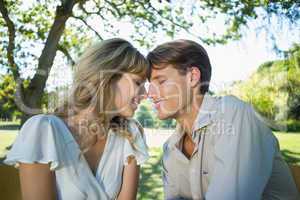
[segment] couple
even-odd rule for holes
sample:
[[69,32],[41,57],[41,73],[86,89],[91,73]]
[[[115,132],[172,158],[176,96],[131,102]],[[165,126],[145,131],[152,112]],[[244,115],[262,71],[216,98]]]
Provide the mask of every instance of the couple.
[[[132,117],[141,99],[146,97],[153,99],[159,119],[176,119],[177,125],[175,132],[164,145],[163,150],[162,174],[164,185],[165,199],[207,199],[212,200],[297,199],[298,194],[287,164],[283,160],[279,150],[278,142],[270,130],[262,122],[251,106],[233,97],[213,97],[207,94],[211,75],[210,61],[204,48],[195,42],[187,40],[178,40],[160,45],[147,55],[147,59],[129,43],[122,39],[110,39],[102,42],[88,49],[82,56],[75,67],[74,80],[69,97],[52,113],[35,115],[26,121],[5,161],[6,164],[14,165],[19,168],[22,194],[24,200],[51,200],[55,199],[70,200],[106,200],[110,199],[127,200],[136,199],[139,177],[139,165],[145,162],[149,157],[142,127]],[[144,83],[148,79],[150,83],[148,93],[144,88]]]

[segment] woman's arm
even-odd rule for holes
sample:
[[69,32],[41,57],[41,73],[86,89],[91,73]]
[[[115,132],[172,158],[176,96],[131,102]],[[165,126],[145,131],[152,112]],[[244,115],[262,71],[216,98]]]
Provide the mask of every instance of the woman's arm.
[[30,164],[20,163],[19,172],[20,176],[20,180],[22,195],[22,199],[25,200],[55,200],[56,198],[55,176],[54,172],[50,171],[50,164]]
[[120,192],[118,196],[117,200],[136,200],[137,191],[138,187],[139,179],[139,167],[135,159],[132,159],[130,163],[124,167],[123,176],[123,180]]

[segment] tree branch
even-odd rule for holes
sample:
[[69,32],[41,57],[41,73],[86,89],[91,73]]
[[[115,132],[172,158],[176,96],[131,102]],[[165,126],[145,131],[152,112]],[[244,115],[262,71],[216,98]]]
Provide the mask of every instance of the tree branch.
[[15,80],[17,80],[20,76],[17,65],[15,62],[14,58],[15,40],[16,35],[15,34],[15,27],[13,22],[10,18],[8,13],[8,9],[5,7],[5,3],[4,0],[0,0],[0,11],[4,19],[8,29],[9,40],[8,43],[7,52],[7,56],[8,62],[13,74]]
[[[149,3],[149,7],[154,10],[157,14],[159,16],[164,19],[168,21],[172,24],[178,27],[183,29],[188,32],[188,33],[193,35],[194,36],[196,35],[192,33],[187,29],[188,28],[184,26],[174,21],[174,20],[167,17],[165,17],[159,12],[160,11],[156,9],[151,3],[150,1]],[[146,11],[147,10],[144,5],[140,3],[141,7],[142,5]]]
[[79,20],[84,23],[87,27],[95,33],[100,40],[103,40],[102,36],[90,25],[81,17],[80,16],[76,16],[72,15],[72,17]]
[[69,63],[73,66],[75,65],[75,62],[67,49],[63,46],[59,44],[58,46],[58,50],[63,53],[66,57]]
[[114,9],[117,13],[117,15],[114,13],[112,9],[108,8],[105,9],[108,9],[111,13],[111,14],[115,15],[114,16],[119,18],[123,16],[123,15],[120,11],[118,7],[122,4],[116,4],[113,2],[105,0],[105,2],[111,6],[113,9],[114,7]]
[[29,85],[28,89],[33,92],[37,92],[40,94],[42,94],[51,68],[55,57],[59,41],[62,35],[65,28],[65,24],[67,20],[72,14],[72,10],[74,6],[78,1],[72,0],[64,0],[61,5],[56,7],[56,13],[54,21],[50,29],[44,48],[38,61],[38,67],[36,72]]

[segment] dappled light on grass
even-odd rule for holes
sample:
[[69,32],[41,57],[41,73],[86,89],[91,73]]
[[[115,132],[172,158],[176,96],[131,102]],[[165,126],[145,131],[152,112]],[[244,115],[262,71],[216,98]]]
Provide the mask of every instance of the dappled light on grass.
[[151,158],[141,167],[141,175],[140,184],[138,192],[138,200],[150,200],[148,199],[162,200],[163,198],[163,189],[161,175],[161,166],[162,152],[161,148],[151,148],[149,153],[150,153]]

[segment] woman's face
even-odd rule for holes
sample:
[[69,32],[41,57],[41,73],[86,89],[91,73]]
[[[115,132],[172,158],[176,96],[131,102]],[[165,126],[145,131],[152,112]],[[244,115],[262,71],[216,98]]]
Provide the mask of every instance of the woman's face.
[[115,96],[115,106],[117,114],[124,117],[132,117],[138,105],[143,98],[143,95],[146,95],[145,86],[144,88],[145,82],[145,80],[144,80],[139,76],[135,74],[129,73],[125,73],[121,75],[123,76],[116,82],[115,92],[114,90]]

